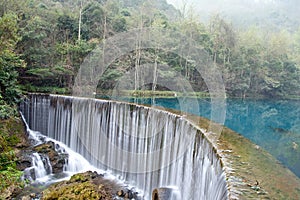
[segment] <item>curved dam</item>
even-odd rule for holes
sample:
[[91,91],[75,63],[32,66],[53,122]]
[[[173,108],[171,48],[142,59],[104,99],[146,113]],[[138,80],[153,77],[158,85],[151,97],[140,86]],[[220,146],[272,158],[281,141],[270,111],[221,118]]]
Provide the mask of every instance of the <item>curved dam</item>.
[[19,106],[30,128],[58,141],[62,142],[78,153],[85,157],[91,164],[100,169],[109,171],[121,179],[143,191],[145,199],[151,199],[152,191],[158,188],[171,188],[171,193],[169,199],[189,199],[196,200],[200,199],[213,200],[229,199],[228,187],[224,170],[222,166],[222,162],[213,146],[201,131],[183,117],[170,112],[133,104],[103,100],[53,95],[46,95],[32,94]]

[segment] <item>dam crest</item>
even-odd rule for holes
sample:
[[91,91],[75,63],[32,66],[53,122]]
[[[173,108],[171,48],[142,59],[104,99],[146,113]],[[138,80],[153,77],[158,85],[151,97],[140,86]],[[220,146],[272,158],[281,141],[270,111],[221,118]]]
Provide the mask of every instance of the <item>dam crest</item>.
[[152,191],[158,188],[172,188],[172,199],[205,199],[210,200],[229,199],[228,185],[222,162],[215,148],[203,132],[182,116],[166,111],[134,104],[105,100],[53,95],[31,94],[19,107],[30,128],[41,133],[46,136],[61,142],[81,155],[97,168],[108,171],[128,183],[144,191],[144,199],[151,199]]

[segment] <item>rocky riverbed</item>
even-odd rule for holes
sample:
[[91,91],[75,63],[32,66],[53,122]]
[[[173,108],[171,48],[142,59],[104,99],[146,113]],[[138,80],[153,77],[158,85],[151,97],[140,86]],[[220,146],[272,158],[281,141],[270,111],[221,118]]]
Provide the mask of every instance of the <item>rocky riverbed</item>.
[[39,191],[36,187],[35,192],[31,186],[24,190],[16,199],[28,200],[37,199],[46,200],[67,199],[71,200],[80,199],[80,200],[87,199],[95,199],[99,200],[101,199],[106,200],[121,199],[141,199],[138,197],[138,193],[104,177],[105,176],[96,172],[88,171],[87,172],[75,174],[68,180],[63,181],[55,183]]

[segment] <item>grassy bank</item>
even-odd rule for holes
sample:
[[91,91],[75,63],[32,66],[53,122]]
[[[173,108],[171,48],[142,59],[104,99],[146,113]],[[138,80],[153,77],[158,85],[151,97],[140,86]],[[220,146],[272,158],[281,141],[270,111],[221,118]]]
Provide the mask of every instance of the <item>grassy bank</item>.
[[206,92],[185,92],[185,93],[173,91],[162,91],[142,90],[124,90],[120,91],[106,90],[98,90],[97,93],[97,97],[106,96],[110,96],[115,95],[125,97],[142,97],[146,98],[155,97],[162,97],[166,98],[171,97],[169,98],[180,97],[196,97],[201,98],[206,97],[210,97],[210,94]]
[[24,136],[24,129],[23,122],[18,118],[10,118],[5,120],[0,120],[0,199],[6,199],[14,193],[16,193],[22,189],[24,185],[20,178],[22,174],[22,172],[16,169],[16,165],[17,159],[16,155],[18,150],[22,145]]

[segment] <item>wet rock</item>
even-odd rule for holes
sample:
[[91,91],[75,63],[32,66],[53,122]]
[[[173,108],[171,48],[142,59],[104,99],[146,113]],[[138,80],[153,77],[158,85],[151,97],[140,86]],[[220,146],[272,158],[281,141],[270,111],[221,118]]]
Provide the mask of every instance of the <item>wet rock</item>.
[[26,180],[30,181],[30,182],[36,179],[35,170],[32,168],[28,168],[24,170],[23,179]]
[[138,199],[138,193],[131,190],[123,191],[125,190],[121,190],[117,191],[116,195],[119,197],[126,199]]
[[130,190],[128,190],[125,194],[125,196],[124,197],[128,199],[133,199],[134,197],[134,193]]
[[13,199],[19,200],[23,198],[29,199],[28,198],[28,196],[30,200],[36,199],[40,199],[40,195],[43,190],[47,187],[46,185],[36,184],[34,185],[28,185],[21,189],[23,190],[16,196]]
[[267,193],[263,191],[261,192],[257,192],[258,195],[266,195]]
[[123,190],[119,190],[119,192],[118,190],[116,195],[119,197],[124,197],[125,196],[125,192]]
[[31,193],[29,196],[32,198],[36,198],[37,195],[35,193]]
[[260,189],[260,187],[255,185],[256,186],[253,186],[250,188],[256,191],[259,191]]
[[34,149],[37,152],[41,155],[44,155],[48,157],[50,161],[52,168],[52,173],[56,174],[59,173],[63,172],[63,168],[65,163],[66,163],[66,157],[67,159],[68,155],[63,153],[58,153],[55,148],[55,143],[51,141],[48,141],[48,142],[35,146]]
[[23,171],[27,168],[31,166],[32,166],[32,159],[31,157],[32,151],[28,152],[24,151],[20,151],[17,155],[18,159],[16,163],[17,166],[16,166],[18,170]]
[[0,199],[11,199],[16,196],[22,191],[20,187],[19,186],[11,185],[5,189],[0,196]]
[[26,200],[31,200],[37,198],[37,195],[34,193],[30,193],[32,194],[21,196],[17,199]]
[[172,194],[173,192],[171,188],[157,188],[153,190],[152,195],[152,200],[171,200],[172,198]]
[[292,145],[294,150],[297,150],[298,148],[298,144],[295,142],[293,142]]
[[28,196],[24,196],[20,199],[23,200],[30,200],[32,199]]

